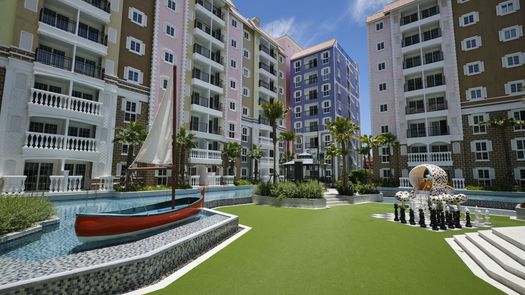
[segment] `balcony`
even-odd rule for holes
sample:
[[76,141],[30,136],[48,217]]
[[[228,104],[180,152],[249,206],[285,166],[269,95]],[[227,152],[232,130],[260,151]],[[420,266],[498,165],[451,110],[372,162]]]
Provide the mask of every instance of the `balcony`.
[[[194,22],[194,28],[198,29],[197,32],[202,32],[204,37],[210,40],[223,48],[224,48],[224,35],[223,35],[221,30],[219,29],[212,30],[211,27],[197,19]],[[210,36],[213,38],[208,38]]]
[[223,21],[225,16],[221,9],[214,6],[208,1],[204,0],[196,0],[196,3],[210,12],[219,19]]
[[219,101],[219,96],[212,97],[208,98],[200,96],[199,93],[194,92],[191,97],[191,110],[199,112],[204,114],[208,114],[212,116],[222,118],[223,114],[222,110],[223,106]]
[[432,126],[428,128],[428,136],[441,136],[450,135],[449,126]]
[[272,92],[270,95],[273,95],[277,93],[276,88],[273,84],[274,83],[269,83],[263,80],[259,80],[259,87],[261,87],[268,90]]
[[262,73],[266,72],[272,76],[272,77],[276,77],[276,72],[273,66],[268,65],[262,62],[259,63],[259,68],[265,71],[261,71]]
[[259,139],[259,144],[263,145],[272,146],[273,146],[273,141],[272,139],[268,137],[264,137],[260,136]]
[[221,71],[225,70],[224,69],[224,57],[220,55],[220,51],[214,52],[212,52],[208,49],[204,47],[199,44],[195,43],[193,47],[193,53],[199,54],[195,56],[201,56],[205,58],[201,61],[208,65],[209,61],[213,61],[215,63],[210,63],[213,66]]
[[190,162],[194,164],[206,164],[221,165],[222,163],[222,155],[221,151],[212,150],[200,149],[191,149],[190,154]]
[[410,106],[406,106],[405,111],[407,115],[423,113],[425,112],[425,109],[423,105],[419,106],[412,106],[408,105]]
[[441,101],[443,102],[433,103],[429,103],[427,106],[427,112],[432,112],[446,110],[448,109],[448,102],[446,101]]
[[304,69],[306,70],[314,68],[318,67],[317,66],[317,62],[316,61],[314,62],[305,63],[304,65]]
[[58,115],[63,115],[61,112],[66,111],[71,112],[70,114],[76,117],[79,114],[92,116],[92,118],[87,118],[97,120],[101,115],[102,103],[57,93],[36,89],[32,88],[29,102],[30,106],[38,106],[59,111]]
[[402,16],[400,22],[401,30],[413,28],[433,20],[437,18],[431,18],[440,13],[439,6],[434,6],[421,10],[419,13],[415,12],[408,15]]
[[423,47],[432,45],[436,45],[441,43],[441,31],[439,28],[435,28],[424,32],[420,35],[418,34],[410,35],[412,36],[403,37],[401,44],[402,48],[402,53],[410,52]]
[[99,161],[99,155],[97,147],[98,145],[96,138],[77,137],[55,134],[32,132],[27,131],[26,134],[23,150],[23,156],[27,158],[46,158],[50,157],[55,158],[66,158],[78,160],[95,161]]
[[210,75],[210,74],[195,68],[192,71],[193,84],[199,85],[200,86],[205,89],[210,89],[221,94],[223,93],[223,80],[220,79],[220,75],[218,73],[214,75]]
[[305,98],[305,100],[315,100],[319,97],[318,96],[317,92],[312,92],[314,93],[310,93],[304,96]]
[[53,53],[44,49],[38,48],[35,55],[35,61],[50,66],[68,71],[72,71],[72,66],[74,63],[74,72],[80,74],[91,77],[99,79],[103,79],[104,75],[104,69],[92,62],[87,61],[81,61],[79,56],[74,62],[71,58],[64,55]]
[[410,128],[408,129],[407,130],[407,138],[415,138],[426,137],[426,130],[423,128]]
[[196,123],[192,120],[190,123],[190,130],[193,131],[210,134],[215,135],[221,135],[222,131],[220,127],[215,126],[205,123]]
[[110,13],[111,4],[109,1],[105,0],[81,0],[91,5],[108,13]]
[[404,92],[409,92],[414,91],[421,90],[424,88],[429,88],[441,86],[445,85],[445,76],[440,73],[440,74],[429,75],[425,77],[426,82],[424,86],[423,84],[423,80],[422,78],[418,78],[407,80],[404,86]]
[[271,126],[270,121],[266,118],[267,117],[259,116],[259,124],[270,126]]
[[408,166],[416,166],[420,164],[428,163],[443,166],[451,166],[453,162],[452,159],[452,152],[431,152],[429,153],[408,153]]
[[304,81],[305,85],[308,85],[306,86],[316,84],[318,83],[318,78],[316,77],[312,77],[308,79],[305,79]]
[[319,126],[320,125],[311,125],[309,126],[304,126],[303,130],[305,130],[302,132],[316,132],[320,131]]
[[274,50],[269,48],[266,46],[261,44],[259,47],[260,52],[262,52],[266,54],[267,58],[271,59],[276,60],[276,56],[277,56]]

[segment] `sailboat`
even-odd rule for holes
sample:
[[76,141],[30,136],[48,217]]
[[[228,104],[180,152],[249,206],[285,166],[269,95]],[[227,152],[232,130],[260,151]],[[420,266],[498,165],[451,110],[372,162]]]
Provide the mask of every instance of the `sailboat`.
[[[82,242],[95,242],[109,240],[122,239],[155,231],[199,214],[204,206],[205,187],[200,188],[201,197],[195,197],[175,198],[175,182],[172,178],[172,188],[171,201],[168,201],[150,205],[114,211],[97,213],[78,213],[75,222],[75,230],[78,240]],[[172,82],[164,95],[152,125],[151,129],[134,162],[162,165],[165,167],[131,168],[128,171],[161,170],[171,166],[175,172],[175,162],[171,159],[175,159],[176,115],[176,67],[174,67]]]

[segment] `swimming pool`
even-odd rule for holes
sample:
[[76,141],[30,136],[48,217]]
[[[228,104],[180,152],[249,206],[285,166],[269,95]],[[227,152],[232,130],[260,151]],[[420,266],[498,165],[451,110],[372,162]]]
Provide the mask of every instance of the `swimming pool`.
[[[42,234],[40,239],[31,243],[2,254],[1,256],[30,260],[40,260],[67,255],[74,249],[82,244],[77,239],[74,230],[74,225],[76,214],[82,212],[101,212],[126,209],[166,201],[170,199],[172,195],[168,195],[149,197],[139,197],[119,199],[111,198],[89,199],[62,201],[55,201],[53,202],[57,210],[57,214],[60,219],[60,225],[56,230]],[[222,191],[214,191],[206,193],[205,200],[208,201],[249,197],[253,194],[253,187],[246,189],[241,189]],[[179,195],[183,197],[193,196],[198,197],[200,193]],[[199,218],[205,218],[204,215]]]

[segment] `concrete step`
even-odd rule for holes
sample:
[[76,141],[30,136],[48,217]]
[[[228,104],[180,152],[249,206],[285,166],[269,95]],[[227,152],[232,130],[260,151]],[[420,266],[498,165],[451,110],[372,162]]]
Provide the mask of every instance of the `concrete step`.
[[480,238],[481,237],[506,254],[525,266],[525,251],[517,247],[513,244],[507,241],[496,235],[490,230],[483,231],[479,231]]
[[519,248],[525,251],[525,226],[520,226],[516,227],[496,228],[492,230],[494,234],[498,236]]
[[512,289],[521,294],[525,294],[525,280],[509,272],[501,267],[498,263],[493,260],[480,249],[473,243],[464,235],[455,235],[454,240],[490,277],[504,285]]
[[488,256],[497,263],[503,268],[509,272],[525,280],[525,267],[502,251],[484,239],[477,233],[466,233],[465,235],[469,241],[474,244]]

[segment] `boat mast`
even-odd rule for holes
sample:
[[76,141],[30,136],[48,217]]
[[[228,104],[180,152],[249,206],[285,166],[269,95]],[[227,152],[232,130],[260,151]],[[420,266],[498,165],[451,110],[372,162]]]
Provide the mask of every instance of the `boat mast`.
[[172,168],[171,174],[172,174],[171,178],[172,194],[171,192],[172,200],[172,209],[176,208],[175,207],[176,185],[176,176],[175,178],[176,172],[175,168],[176,150],[176,138],[177,134],[176,123],[177,113],[176,106],[177,98],[176,100],[177,86],[177,68],[174,64],[173,71],[173,77],[172,81],[173,85],[172,106],[173,117],[172,124]]

